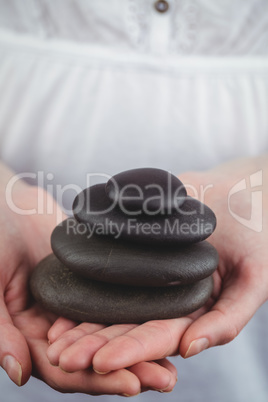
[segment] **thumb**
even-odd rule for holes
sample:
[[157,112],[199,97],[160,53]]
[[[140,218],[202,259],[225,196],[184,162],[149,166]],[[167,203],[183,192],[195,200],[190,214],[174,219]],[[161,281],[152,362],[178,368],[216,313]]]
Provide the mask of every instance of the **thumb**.
[[185,358],[193,356],[210,347],[227,343],[233,340],[240,332],[264,301],[263,297],[261,296],[262,292],[256,292],[256,288],[260,290],[260,286],[255,286],[253,277],[250,282],[245,275],[239,275],[226,286],[225,286],[218,300],[211,310],[192,323],[185,332],[181,340],[179,350],[181,355]]
[[1,294],[0,299],[0,340],[1,338],[0,347],[0,364],[14,383],[19,386],[25,384],[28,380],[31,374],[31,358],[27,343],[24,337],[18,329],[14,326],[5,304],[3,297]]

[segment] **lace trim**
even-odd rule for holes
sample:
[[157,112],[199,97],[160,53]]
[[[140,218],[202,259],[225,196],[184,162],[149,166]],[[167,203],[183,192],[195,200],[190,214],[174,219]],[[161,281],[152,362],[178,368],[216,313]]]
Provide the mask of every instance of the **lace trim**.
[[173,13],[174,17],[174,21],[172,25],[171,51],[173,52],[185,54],[190,53],[193,49],[196,39],[197,33],[197,29],[198,7],[196,1],[182,0],[174,0],[174,8]]
[[144,50],[148,47],[149,26],[150,10],[151,6],[152,8],[152,3],[147,1],[141,0],[128,0],[126,10],[126,31],[128,34],[131,41],[134,46]]
[[[168,42],[167,52],[178,53],[191,53],[196,40],[198,9],[198,7],[195,0],[169,0],[170,6],[171,30],[170,35],[170,39]],[[128,32],[132,44],[137,48],[145,50],[149,50],[150,20],[153,11],[153,0],[149,1],[141,0],[129,0],[126,9],[126,32]]]
[[[51,6],[50,0],[28,0],[24,3],[18,0],[9,0],[5,9],[6,21],[1,25],[15,32],[29,33],[40,38],[67,39],[82,42],[111,44],[119,49],[123,47],[150,53],[156,55],[151,40],[154,36],[155,25],[153,21],[156,13],[153,6],[155,0],[111,0],[104,13],[103,5],[87,0],[66,1],[58,0]],[[164,55],[201,55],[245,55],[249,54],[258,55],[268,55],[267,38],[268,6],[267,0],[249,0],[246,6],[242,8],[243,0],[225,3],[212,0],[167,0],[170,5],[169,11],[162,17],[168,19],[169,30],[166,30],[163,51]],[[110,40],[109,33],[103,34],[102,27],[98,25],[98,16],[103,14],[103,21],[107,20],[108,28],[112,13],[116,18],[116,22],[113,26],[115,40]],[[220,23],[215,22],[214,14],[218,14],[220,18]],[[79,11],[72,16],[72,10],[71,6]],[[96,7],[96,22],[94,11]],[[14,7],[15,13],[11,13]],[[62,16],[59,21],[58,15]]]

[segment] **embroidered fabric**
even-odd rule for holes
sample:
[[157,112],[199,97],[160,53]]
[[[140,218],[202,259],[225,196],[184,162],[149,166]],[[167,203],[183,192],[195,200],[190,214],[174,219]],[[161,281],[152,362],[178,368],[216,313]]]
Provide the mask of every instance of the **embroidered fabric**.
[[172,47],[173,52],[178,53],[186,54],[192,52],[195,44],[197,40],[197,35],[198,29],[197,22],[199,7],[195,0],[190,2],[186,0],[175,0],[174,3],[173,31],[172,39],[173,39]]
[[[100,0],[96,1],[90,0],[27,0],[0,0],[0,28],[52,39],[65,39],[74,41],[101,44],[105,46],[112,44],[118,48],[125,49],[135,49],[142,52],[153,52],[157,49],[152,44],[151,38],[159,26],[158,36],[166,35],[164,52],[181,55],[268,55],[268,0],[169,0],[169,11],[162,14],[157,12],[154,7],[154,0]],[[163,29],[163,22],[169,26],[166,33]]]

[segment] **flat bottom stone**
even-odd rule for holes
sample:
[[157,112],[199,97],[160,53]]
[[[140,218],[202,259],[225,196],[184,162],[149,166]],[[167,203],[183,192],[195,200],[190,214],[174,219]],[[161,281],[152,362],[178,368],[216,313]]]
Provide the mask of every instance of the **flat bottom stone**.
[[72,320],[111,324],[128,323],[140,323],[150,320],[166,319],[175,318],[187,315],[201,307],[210,297],[213,287],[213,280],[211,276],[192,284],[166,287],[138,287],[118,285],[95,281],[78,276],[71,271],[52,254],[40,262],[33,272],[30,283],[31,290],[35,299],[48,310]]
[[93,280],[124,285],[155,287],[193,283],[211,275],[218,266],[218,254],[215,248],[205,240],[201,242],[182,247],[156,247],[155,245],[116,241],[108,236],[93,235],[88,238],[88,233],[79,233],[78,227],[85,224],[78,223],[72,218],[68,218],[55,228],[51,237],[52,250],[58,259],[75,273]]

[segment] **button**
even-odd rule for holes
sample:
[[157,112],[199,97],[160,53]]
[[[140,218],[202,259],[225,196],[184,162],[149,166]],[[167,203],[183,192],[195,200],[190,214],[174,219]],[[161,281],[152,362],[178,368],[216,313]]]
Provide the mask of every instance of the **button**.
[[167,12],[169,8],[169,5],[167,1],[163,0],[159,0],[155,2],[154,5],[155,8],[158,12],[163,13]]

